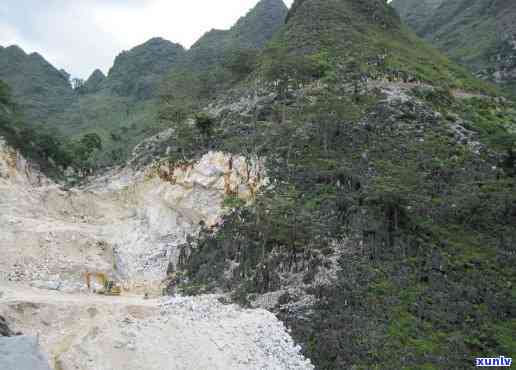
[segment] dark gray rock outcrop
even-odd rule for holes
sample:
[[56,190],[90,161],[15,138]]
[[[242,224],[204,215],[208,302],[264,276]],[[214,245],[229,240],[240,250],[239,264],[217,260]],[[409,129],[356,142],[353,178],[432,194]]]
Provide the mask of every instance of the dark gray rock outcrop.
[[48,360],[44,354],[40,351],[38,338],[26,336],[16,336],[14,337],[0,337],[0,369],[5,370],[50,370]]

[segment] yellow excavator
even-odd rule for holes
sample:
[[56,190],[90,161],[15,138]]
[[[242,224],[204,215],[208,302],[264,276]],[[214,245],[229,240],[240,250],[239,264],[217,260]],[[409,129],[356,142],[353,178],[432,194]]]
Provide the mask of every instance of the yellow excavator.
[[91,284],[92,276],[99,283],[104,287],[99,290],[95,290],[93,292],[101,295],[112,296],[117,296],[121,295],[121,287],[113,281],[108,279],[107,275],[103,273],[95,272],[87,272],[85,276],[86,278],[86,283],[89,290],[91,290]]

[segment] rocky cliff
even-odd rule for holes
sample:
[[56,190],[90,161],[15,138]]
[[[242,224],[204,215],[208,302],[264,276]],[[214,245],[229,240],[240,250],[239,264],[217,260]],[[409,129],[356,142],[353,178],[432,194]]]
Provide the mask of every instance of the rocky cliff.
[[265,182],[263,165],[260,161],[214,152],[206,154],[197,162],[181,164],[161,163],[137,170],[128,167],[114,171],[90,183],[87,187],[65,190],[32,168],[26,160],[2,142],[0,148],[0,204],[2,208],[0,245],[4,253],[0,266],[8,280],[29,282],[38,286],[45,286],[53,289],[80,290],[85,287],[82,274],[88,271],[101,271],[130,282],[145,284],[159,283],[164,277],[169,261],[176,263],[179,252],[177,247],[186,241],[187,236],[196,234],[201,224],[216,227],[227,210],[224,206],[225,197],[238,197],[247,202]]
[[[65,190],[34,169],[30,163],[0,140],[0,246],[2,253],[0,264],[0,334],[9,336],[13,334],[4,324],[3,317],[32,337],[0,338],[0,368],[8,370],[49,370],[47,359],[40,351],[39,343],[49,356],[52,370],[65,370],[93,368],[106,370],[123,368],[128,370],[173,368],[190,369],[205,368],[227,370],[272,369],[314,370],[312,364],[302,355],[283,325],[274,315],[263,310],[246,310],[234,305],[226,305],[224,296],[161,297],[160,282],[165,276],[168,265],[177,263],[178,247],[189,236],[195,236],[201,226],[218,229],[223,216],[231,210],[225,206],[227,199],[253,202],[258,190],[267,184],[262,160],[209,151],[198,161],[176,164],[162,161],[138,168],[138,155],[167,137],[170,132],[149,139],[136,149],[133,164],[91,180],[87,186]],[[105,273],[123,285],[122,297],[104,297],[87,293],[83,275],[87,271]]]

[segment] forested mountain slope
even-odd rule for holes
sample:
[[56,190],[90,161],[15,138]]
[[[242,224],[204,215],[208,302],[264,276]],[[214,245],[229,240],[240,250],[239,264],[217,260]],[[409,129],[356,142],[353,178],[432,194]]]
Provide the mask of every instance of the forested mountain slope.
[[30,121],[43,121],[51,115],[62,110],[72,102],[74,98],[74,93],[72,88],[68,81],[69,76],[63,71],[59,71],[50,64],[40,55],[36,53],[26,54],[22,49],[17,46],[12,46],[4,48],[0,46],[0,79],[9,84],[12,90],[13,95]]
[[101,87],[118,96],[127,97],[140,101],[149,99],[155,97],[158,83],[185,54],[185,50],[182,46],[160,38],[154,38],[128,51],[123,52],[115,58],[114,63]]
[[408,0],[395,0],[391,3],[398,11],[403,19],[421,36],[443,51],[456,61],[467,66],[480,77],[496,82],[514,92],[514,86],[516,78],[516,8],[511,0],[453,0],[438,2],[431,0],[416,1]]
[[186,52],[182,46],[160,38],[154,38],[117,56],[114,63],[107,76],[97,70],[82,84],[75,91],[75,99],[60,111],[46,119],[45,126],[59,131],[63,144],[66,138],[79,139],[82,135],[97,134],[102,142],[100,150],[88,162],[96,168],[123,163],[130,153],[133,147],[146,137],[162,129],[158,121],[155,105],[159,85],[161,80]]
[[[292,327],[295,338],[303,343],[306,355],[321,369],[467,368],[483,353],[510,353],[515,344],[511,334],[516,328],[514,249],[516,238],[515,157],[516,104],[498,96],[495,88],[478,80],[407,30],[391,7],[381,0],[297,0],[288,14],[286,25],[258,58],[254,69],[236,88],[219,94],[191,125],[179,115],[169,117],[177,133],[168,144],[168,159],[176,163],[213,149],[266,158],[271,187],[259,194],[254,205],[244,205],[229,194],[226,203],[235,209],[216,230],[207,228],[198,239],[184,244],[179,269],[190,278],[184,290],[202,292],[223,289],[232,292],[235,301],[271,308]],[[170,94],[164,104],[189,101],[192,96]],[[201,109],[192,105],[191,115]]]
[[[221,171],[200,166],[203,180],[223,192],[218,199],[229,212],[219,224],[194,223],[202,229],[198,236],[185,238],[174,248],[180,285],[171,287],[185,294],[227,291],[235,302],[270,309],[287,324],[307,355],[319,369],[459,369],[472,367],[474,358],[513,352],[516,327],[516,102],[501,96],[496,87],[477,78],[411,32],[385,0],[296,0],[287,14],[279,0],[264,0],[230,31],[211,31],[186,53],[171,68],[155,92],[129,83],[121,90],[104,88],[110,80],[98,75],[87,82],[97,93],[79,93],[74,107],[49,122],[77,137],[63,153],[77,153],[87,169],[101,162],[122,158],[136,140],[164,128],[168,129],[138,146],[138,165],[152,165],[164,187],[177,185],[174,168],[188,173],[209,152],[229,153]],[[266,170],[256,176],[248,165],[238,167],[249,188],[220,186],[233,176],[239,156],[264,165]],[[268,22],[278,28],[268,44],[254,31]],[[212,202],[189,202],[200,209],[209,208]],[[138,91],[149,91],[156,99],[145,99]],[[170,225],[163,212],[158,224]],[[144,187],[153,185],[142,173]],[[144,60],[155,58],[139,51]],[[205,180],[216,175],[219,181]],[[243,201],[243,191],[251,197]]]
[[82,93],[86,93],[88,94],[95,93],[99,91],[102,84],[106,78],[105,74],[100,70],[96,69],[88,78],[81,87]]
[[393,0],[391,4],[398,12],[402,19],[407,24],[418,33],[422,30],[434,11],[445,1],[443,0],[424,0],[420,1],[406,0]]
[[216,65],[220,67],[229,53],[241,49],[261,49],[283,25],[287,14],[288,9],[282,0],[260,0],[254,8],[247,14],[243,17],[229,30],[212,30],[208,32],[195,43],[188,52],[183,63],[188,69],[199,70],[204,70],[208,68],[212,68]]
[[[56,146],[70,153],[68,141],[79,141],[85,135],[96,134],[100,140],[99,150],[83,161],[87,168],[97,168],[123,163],[128,157],[133,147],[145,138],[165,128],[156,103],[162,82],[170,73],[187,77],[195,73],[197,79],[203,81],[207,90],[214,90],[211,86],[223,81],[224,86],[232,84],[241,78],[239,68],[241,57],[254,56],[283,24],[288,10],[282,0],[261,0],[249,13],[240,19],[230,30],[209,32],[187,51],[182,46],[160,38],[154,38],[117,56],[107,76],[97,69],[85,82],[78,81],[74,91],[68,81],[69,76],[63,74],[35,54],[28,56],[16,46],[0,50],[0,80],[3,76],[14,92],[14,98],[30,124],[44,123],[35,131],[49,133],[56,138]],[[227,63],[237,67],[235,71],[226,67]],[[27,61],[19,62],[20,58]]]

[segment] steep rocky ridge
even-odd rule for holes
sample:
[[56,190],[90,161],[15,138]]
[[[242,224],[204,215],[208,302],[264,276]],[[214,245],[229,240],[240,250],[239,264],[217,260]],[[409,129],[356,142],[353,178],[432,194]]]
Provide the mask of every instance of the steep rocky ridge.
[[234,50],[250,48],[251,49],[262,49],[266,44],[284,24],[288,9],[282,0],[260,0],[257,4],[247,15],[243,17],[229,30],[211,30],[199,39],[188,51],[185,58],[181,64],[191,70],[203,70],[221,65],[228,53]]
[[66,108],[74,99],[74,93],[72,88],[68,81],[68,75],[62,71],[59,71],[49,63],[40,55],[36,53],[26,54],[19,46],[10,46],[5,48],[0,46],[0,80],[6,81],[11,87],[14,95],[30,121],[43,121],[50,116]]
[[238,21],[230,30],[239,47],[247,47],[261,49],[272,39],[274,35],[284,24],[288,9],[282,0],[260,0],[252,10]]
[[101,83],[102,84],[106,78],[106,77],[102,71],[98,69],[96,69],[84,83],[84,84],[81,89],[81,93],[91,94],[99,91],[101,87]]
[[122,53],[116,57],[113,67],[110,70],[106,79],[102,84],[102,88],[108,90],[117,95],[130,98],[141,101],[155,97],[158,83],[186,52],[182,46],[160,38],[153,38],[143,44]]
[[[363,112],[348,110],[336,120],[322,114],[316,118],[307,111],[305,120],[299,120],[301,107],[291,100],[290,122],[258,122],[259,130],[243,123],[252,111],[270,109],[271,97],[267,95],[212,106],[212,113],[221,112],[221,138],[232,138],[221,145],[256,147],[260,152],[272,153],[266,165],[276,181],[274,190],[261,194],[255,206],[239,208],[235,214],[226,216],[219,233],[202,232],[199,239],[191,244],[191,257],[181,266],[195,283],[211,289],[227,288],[239,302],[273,310],[292,328],[294,337],[304,345],[305,354],[321,369],[361,367],[368,368],[443,367],[452,362],[456,367],[467,366],[470,358],[490,348],[509,352],[513,342],[509,333],[513,328],[514,307],[510,297],[514,282],[513,253],[516,234],[513,224],[516,202],[513,191],[515,162],[493,148],[489,137],[480,128],[482,121],[474,112],[483,104],[496,106],[486,124],[489,129],[499,128],[500,138],[514,142],[516,123],[513,107],[505,111],[493,98],[462,94],[452,97],[432,86],[386,82],[371,83],[368,95],[372,101]],[[504,302],[475,317],[476,325],[457,323],[476,312],[476,299],[460,293],[471,289],[503,291],[495,296]],[[431,336],[438,326],[442,332],[460,335],[451,350],[443,338]],[[308,88],[302,95],[307,100],[328,99],[328,89],[319,94]],[[434,106],[433,99],[451,99],[453,107]],[[481,338],[483,351],[469,343],[468,336]],[[506,116],[505,122],[498,127],[493,118],[498,113]],[[507,263],[495,267],[496,255],[508,258]],[[337,106],[354,103],[343,95]],[[476,261],[491,261],[485,266],[470,268]],[[477,202],[495,207],[473,210]],[[491,189],[479,190],[475,178]],[[236,143],[234,138],[244,132],[247,138]],[[445,181],[435,171],[450,173]],[[477,328],[486,327],[490,334],[484,336]],[[509,312],[505,319],[495,320],[503,312]],[[491,227],[500,228],[504,241]],[[465,213],[473,218],[461,219]]]
[[349,81],[361,78],[374,78],[381,76],[397,79],[424,81],[433,84],[445,84],[453,88],[460,87],[475,90],[489,90],[489,87],[474,80],[468,72],[422,41],[401,24],[400,17],[389,4],[381,0],[370,0],[364,1],[352,0],[308,1],[296,0],[289,11],[287,24],[275,40],[276,46],[291,53],[310,55],[336,65],[335,72],[342,78],[347,75]]

